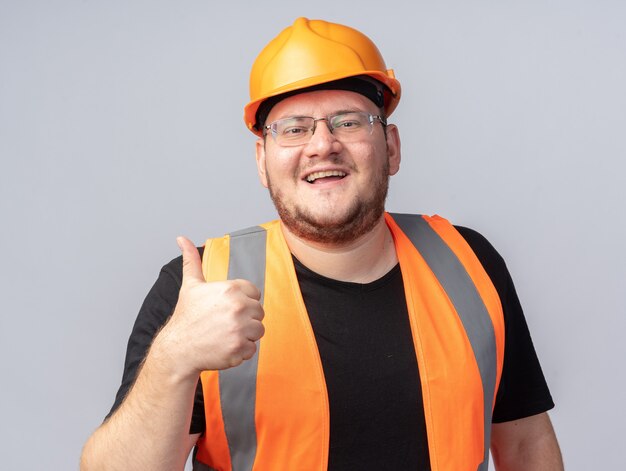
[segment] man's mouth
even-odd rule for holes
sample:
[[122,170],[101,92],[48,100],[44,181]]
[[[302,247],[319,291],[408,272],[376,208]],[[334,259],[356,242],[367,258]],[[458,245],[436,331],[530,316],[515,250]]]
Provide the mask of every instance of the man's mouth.
[[326,181],[338,180],[344,178],[347,174],[344,172],[337,170],[330,170],[324,171],[314,172],[306,176],[306,181],[310,183],[314,183],[321,180]]

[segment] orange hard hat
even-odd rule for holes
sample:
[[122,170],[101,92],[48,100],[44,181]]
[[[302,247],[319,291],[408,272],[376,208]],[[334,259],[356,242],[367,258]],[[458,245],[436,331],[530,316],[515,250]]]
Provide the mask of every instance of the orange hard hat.
[[263,49],[254,62],[250,76],[250,102],[244,107],[244,119],[248,128],[257,135],[262,135],[261,131],[257,126],[257,111],[262,102],[268,98],[349,77],[362,76],[369,76],[386,86],[384,108],[386,114],[390,115],[396,107],[400,99],[401,87],[392,70],[387,68],[379,50],[369,38],[355,29],[342,25],[319,20],[309,20],[305,18],[297,18],[293,25],[286,28]]

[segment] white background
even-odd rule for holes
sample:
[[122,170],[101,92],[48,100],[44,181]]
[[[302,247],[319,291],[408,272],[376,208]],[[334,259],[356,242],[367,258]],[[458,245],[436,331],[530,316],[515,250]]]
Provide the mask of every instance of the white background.
[[404,146],[401,172],[392,179],[388,209],[403,212],[437,213],[484,233],[504,256],[515,281],[556,406],[551,413],[569,471],[624,469],[625,304],[626,278],[625,168],[626,148],[626,4],[618,0],[341,2],[335,0],[242,2],[176,1],[0,0],[0,469],[77,469],[81,446],[109,409],[120,380],[126,341],[139,306],[162,265],[179,254],[174,236],[184,233],[196,242],[275,217],[273,207],[256,177],[253,153],[254,137],[241,122],[250,65],[261,48],[299,15],[352,25],[372,37],[403,85],[403,99],[391,121],[399,125]]

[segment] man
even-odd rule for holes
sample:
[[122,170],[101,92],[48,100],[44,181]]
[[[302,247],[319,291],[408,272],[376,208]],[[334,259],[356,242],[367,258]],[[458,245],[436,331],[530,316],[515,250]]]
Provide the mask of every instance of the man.
[[400,169],[400,141],[397,127],[386,120],[400,99],[400,85],[372,42],[358,31],[341,25],[300,18],[263,49],[251,72],[251,101],[245,108],[246,125],[260,138],[255,145],[259,179],[268,188],[281,220],[208,241],[199,252],[187,238],[177,239],[183,256],[167,264],[143,305],[129,343],[123,383],[109,417],[87,442],[82,456],[82,469],[179,470],[195,445],[194,470],[223,470],[487,470],[490,445],[497,470],[562,470],[557,442],[546,411],[553,406],[512,284],[502,259],[482,236],[466,228],[455,228],[442,218],[387,214],[383,211],[389,177]]

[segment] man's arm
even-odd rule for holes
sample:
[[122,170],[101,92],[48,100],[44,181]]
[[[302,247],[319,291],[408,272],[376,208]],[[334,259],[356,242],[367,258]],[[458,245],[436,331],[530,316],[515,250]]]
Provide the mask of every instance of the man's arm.
[[122,404],[114,414],[98,428],[85,445],[81,459],[80,470],[138,470],[143,469],[182,470],[191,449],[197,440],[200,434],[189,435],[189,426],[197,378],[174,378],[160,364],[160,354],[154,351],[158,349],[153,345],[139,374],[135,383]]
[[553,427],[547,413],[543,413],[509,422],[492,424],[491,449],[496,471],[562,471],[564,468],[561,454]]
[[162,471],[182,470],[187,457],[198,436],[189,433],[195,392],[200,372],[206,370],[219,370],[235,366],[252,357],[256,350],[255,342],[263,335],[263,310],[259,302],[260,292],[252,283],[242,280],[206,283],[203,276],[200,257],[197,250],[190,241],[181,237],[178,241],[183,253],[183,279],[177,304],[170,319],[154,339],[135,382],[121,405],[105,423],[98,428],[85,445],[81,459],[81,471],[106,470],[141,470]]

